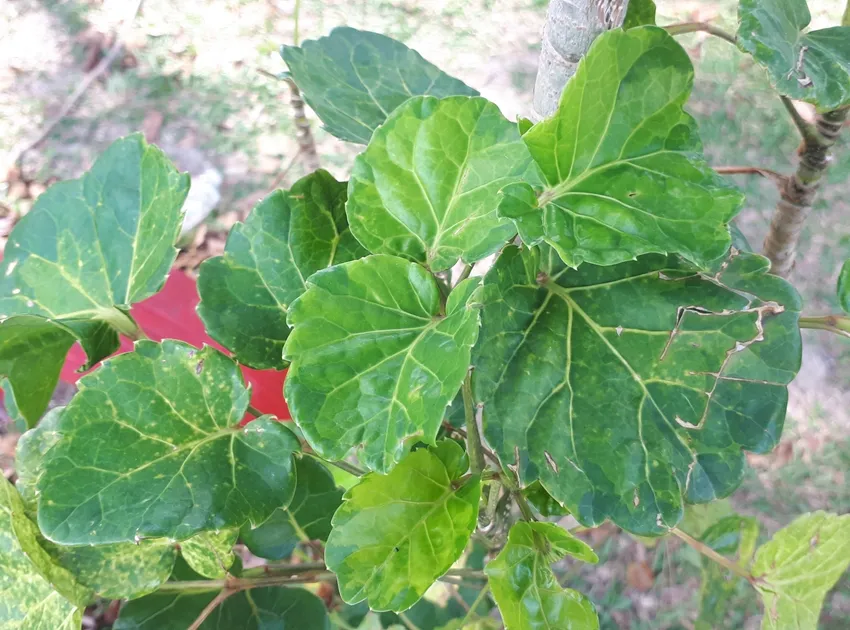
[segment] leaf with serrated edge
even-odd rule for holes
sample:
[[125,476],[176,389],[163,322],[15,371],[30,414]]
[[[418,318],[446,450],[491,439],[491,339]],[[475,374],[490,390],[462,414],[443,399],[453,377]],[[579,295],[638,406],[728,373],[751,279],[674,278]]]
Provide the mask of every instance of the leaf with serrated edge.
[[850,564],[850,515],[837,515],[819,511],[800,517],[774,535],[771,540],[758,549],[752,569],[755,587],[761,595],[765,610],[762,623],[762,630],[801,630],[816,627],[825,597]]
[[191,568],[201,575],[210,578],[222,578],[226,576],[235,559],[233,548],[237,538],[239,530],[234,528],[213,532],[203,532],[181,543],[180,547],[183,558]]
[[23,504],[13,486],[5,478],[0,481],[0,591],[3,595],[0,607],[0,627],[4,630],[30,630],[37,628],[56,630],[80,630],[83,608],[78,608],[56,591],[53,587],[37,570],[22,547],[16,532],[22,519],[26,519]]
[[243,527],[241,539],[252,553],[264,558],[278,560],[289,557],[298,542],[308,542],[312,540],[326,541],[331,529],[331,520],[335,511],[342,502],[343,490],[337,486],[333,476],[322,464],[309,456],[296,460],[297,484],[292,500],[287,507],[276,510],[269,519],[257,528]]
[[765,68],[772,84],[780,94],[811,103],[822,111],[833,110],[850,104],[850,26],[840,26],[805,32],[812,18],[805,0],[740,0],[738,7],[739,26],[736,41],[742,50],[751,54],[756,61]]
[[[14,371],[28,375],[11,378],[18,404],[32,427],[48,404],[47,387],[55,384],[64,356],[60,347],[74,343],[65,334],[78,339],[86,352],[89,367],[118,348],[117,330],[133,326],[126,312],[132,304],[155,294],[162,286],[177,252],[173,245],[182,224],[181,207],[190,187],[188,175],[180,175],[161,150],[146,144],[140,133],[115,141],[81,179],[57,183],[40,196],[31,211],[16,225],[8,240],[0,270],[0,322],[18,315],[36,316],[58,322],[53,328],[46,321],[37,337],[29,317],[30,352],[42,352],[50,339],[50,355],[37,360],[22,354],[17,361],[40,366],[38,376],[29,373],[30,367],[19,364]],[[11,319],[0,327],[0,356],[5,356],[4,346],[16,342],[10,337],[21,335],[20,323],[10,330]],[[9,371],[0,358],[0,375]]]
[[343,503],[334,516],[333,527],[326,546],[327,567],[337,575],[341,597],[350,605],[366,599],[371,609],[377,611],[403,611],[417,602],[431,585],[450,568],[463,552],[476,525],[480,495],[480,481],[477,476],[461,480],[450,472],[447,464],[457,473],[459,469],[452,463],[459,461],[456,451],[463,451],[459,445],[449,441],[436,448],[416,450],[403,459],[388,475],[375,473],[367,475],[346,493]]
[[325,460],[341,460],[353,447],[362,446],[359,457],[372,471],[387,472],[404,453],[404,441],[413,435],[433,444],[445,409],[457,392],[468,369],[470,349],[478,334],[478,309],[471,298],[478,281],[470,278],[454,288],[442,312],[439,287],[433,276],[420,265],[387,255],[375,255],[320,271],[307,280],[308,290],[290,306],[288,321],[294,328],[285,345],[284,357],[292,362],[285,384],[285,397],[292,415],[309,443]]
[[300,47],[284,46],[281,53],[292,77],[302,92],[305,100],[316,113],[330,133],[344,140],[365,144],[369,142],[373,132],[399,106],[413,96],[428,95],[443,97],[458,95],[476,96],[478,92],[445,73],[400,42],[381,34],[344,27],[337,27],[327,36],[314,40],[305,41]]
[[484,435],[506,465],[516,465],[525,484],[539,478],[548,492],[586,526],[599,525],[608,517],[632,534],[661,535],[681,520],[684,502],[704,503],[729,494],[740,484],[744,469],[744,451],[767,452],[777,444],[784,423],[788,384],[800,367],[799,296],[785,280],[767,274],[768,260],[735,250],[711,272],[702,272],[677,257],[653,255],[609,268],[585,264],[576,271],[567,269],[552,250],[522,251],[513,246],[506,249],[484,280],[480,338],[473,352],[473,385],[475,401],[483,404]]
[[546,240],[568,265],[575,267],[584,262],[609,266],[646,253],[678,253],[695,262],[707,262],[721,256],[731,243],[727,224],[740,208],[744,197],[706,164],[695,120],[682,109],[693,85],[693,68],[686,52],[661,28],[647,26],[603,33],[594,42],[565,89],[556,114],[531,128],[522,136],[546,181],[546,188],[537,196],[529,184],[516,184],[506,187],[500,213],[514,219],[523,241],[530,245]]
[[[273,628],[283,630],[330,630],[331,626],[324,603],[317,596],[302,588],[282,587],[264,587],[239,592],[225,599],[208,618],[199,626],[199,630],[264,630]],[[172,592],[156,593],[129,603],[122,608],[112,630],[186,630],[213,599],[218,592]]]
[[213,348],[198,350],[182,342],[167,340],[160,344],[148,341],[137,342],[135,352],[115,357],[79,382],[80,389],[61,415],[58,425],[59,439],[47,453],[39,482],[38,524],[46,537],[60,544],[101,544],[161,536],[181,541],[198,532],[263,522],[274,510],[290,500],[295,484],[291,454],[299,449],[298,439],[279,423],[265,416],[240,427],[250,397],[237,364]]
[[595,607],[585,596],[574,590],[561,588],[550,565],[568,555],[594,564],[599,560],[590,547],[554,523],[532,522],[518,522],[511,527],[507,543],[498,556],[485,567],[489,580],[489,584],[507,630],[542,630],[552,628],[563,630],[595,630],[599,627]]
[[435,272],[450,268],[460,259],[467,263],[478,261],[497,250],[517,232],[511,221],[498,217],[499,190],[509,184],[530,179],[537,181],[536,168],[515,124],[504,118],[498,108],[484,98],[454,97],[439,99],[432,97],[415,97],[394,111],[375,133],[366,150],[356,158],[352,172],[346,209],[352,232],[363,245],[373,253],[395,255],[425,264]]
[[287,307],[305,290],[306,278],[322,268],[363,257],[367,253],[349,232],[345,216],[346,184],[336,181],[327,171],[319,170],[296,182],[289,191],[279,190],[269,195],[253,209],[244,224],[236,224],[229,234],[224,254],[205,261],[200,267],[198,285],[200,300],[197,311],[211,337],[229,349],[240,363],[259,369],[284,369],[287,364],[282,357],[282,349],[290,330],[286,322]]

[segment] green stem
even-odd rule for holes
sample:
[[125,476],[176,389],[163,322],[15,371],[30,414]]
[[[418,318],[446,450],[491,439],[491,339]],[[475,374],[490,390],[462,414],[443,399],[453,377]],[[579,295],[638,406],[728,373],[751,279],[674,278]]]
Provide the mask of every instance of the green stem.
[[112,308],[104,309],[99,314],[99,319],[102,319],[119,333],[134,341],[148,339],[147,335],[130,315],[113,306]]
[[484,601],[489,592],[490,587],[488,582],[488,584],[484,586],[476,598],[470,606],[469,610],[463,619],[460,624],[460,628],[462,628],[474,618],[475,612],[480,604]]
[[806,121],[791,99],[784,95],[780,95],[781,100],[805,142],[809,144],[818,142],[819,136],[816,126]]
[[301,1],[299,0],[295,0],[293,15],[294,23],[294,27],[293,40],[294,46],[298,46],[300,37],[299,36],[299,20]]
[[266,414],[259,410],[255,407],[249,404],[247,408],[247,412],[258,418]]
[[451,569],[446,572],[445,576],[450,577],[456,577],[462,579],[466,579],[487,580],[487,575],[481,570],[465,568],[460,568],[456,569]]
[[474,474],[481,474],[484,469],[485,465],[482,443],[475,414],[475,405],[472,392],[471,383],[471,370],[465,377],[462,388],[462,393],[464,405],[467,434],[467,450],[469,454],[470,464],[470,471]]
[[799,327],[802,328],[824,330],[850,338],[850,317],[841,315],[828,315],[824,316],[799,317]]
[[465,280],[469,277],[473,269],[473,265],[467,263],[461,272],[455,285],[459,284]]
[[842,26],[850,26],[850,0],[848,0],[843,17],[842,22]]
[[735,36],[717,27],[707,23],[701,22],[691,22],[687,23],[683,23],[666,26],[664,28],[669,34],[674,35],[697,32],[705,32],[721,38],[730,43],[736,46],[737,42]]
[[396,613],[408,630],[420,630],[420,628],[413,623],[403,612]]
[[512,493],[523,517],[527,521],[532,522],[537,520],[534,516],[530,506],[520,490],[517,490]]
[[329,616],[334,625],[344,630],[358,630],[346,622],[345,622],[340,615],[336,612],[331,612]]
[[677,528],[672,528],[671,532],[700,553],[738,576],[746,580],[752,584],[755,578],[743,567],[739,565],[730,559],[723,556],[710,547],[692,537],[683,531]]

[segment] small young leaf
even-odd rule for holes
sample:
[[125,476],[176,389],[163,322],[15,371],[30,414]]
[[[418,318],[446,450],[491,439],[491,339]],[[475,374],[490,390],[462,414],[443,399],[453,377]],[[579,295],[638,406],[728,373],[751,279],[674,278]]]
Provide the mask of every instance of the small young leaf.
[[[63,351],[78,339],[87,354],[89,367],[118,348],[117,332],[135,327],[127,312],[131,305],[159,291],[177,252],[173,245],[182,224],[181,208],[189,187],[189,175],[181,175],[158,148],[147,145],[139,133],[114,142],[81,179],[62,182],[51,187],[18,224],[9,237],[0,271],[0,322],[18,315],[31,316],[10,326],[11,320],[0,327],[0,375],[10,376],[17,403],[32,427],[45,409],[63,361]],[[16,358],[8,354],[10,343],[14,343],[22,354]],[[40,327],[34,323],[34,317],[45,319]],[[27,338],[14,341],[22,333]],[[32,351],[42,356],[29,357]]]
[[425,264],[435,272],[450,268],[460,259],[469,264],[494,253],[517,231],[510,221],[497,216],[498,192],[505,185],[529,178],[537,182],[536,169],[515,125],[504,118],[496,106],[483,98],[455,97],[447,98],[415,97],[394,111],[375,133],[366,150],[356,158],[352,172],[346,209],[353,235],[373,253],[395,255]]
[[628,29],[640,26],[656,24],[656,3],[652,0],[629,0],[626,14],[623,24],[623,29]]
[[45,455],[44,469],[38,481],[39,497],[38,515],[40,528],[49,539],[61,544],[104,544],[150,537],[187,538],[196,532],[240,526],[247,522],[260,523],[291,498],[295,483],[291,454],[299,449],[298,439],[284,426],[264,416],[243,427],[238,426],[248,405],[249,394],[236,363],[211,347],[198,350],[182,342],[166,341],[161,344],[145,341],[136,343],[136,351],[117,357],[80,381],[80,390],[61,414],[57,428],[59,439]]
[[844,261],[837,283],[837,294],[839,305],[845,312],[850,313],[850,260]]
[[[417,602],[436,579],[443,575],[461,555],[476,525],[480,495],[480,481],[476,476],[463,480],[450,474],[444,462],[449,450],[462,451],[461,447],[452,441],[441,447],[442,459],[431,449],[419,449],[408,455],[387,475],[370,473],[346,493],[343,504],[333,517],[333,528],[326,545],[326,561],[329,569],[337,574],[342,598],[351,604],[367,599],[370,609],[378,611],[403,611]],[[453,455],[450,461],[459,461]]]
[[0,482],[0,591],[3,600],[0,606],[0,626],[5,630],[29,630],[40,628],[54,630],[80,630],[83,608],[79,608],[58,593],[36,568],[19,542],[17,533],[22,519],[26,519],[23,504],[13,486],[4,477]]
[[284,46],[281,53],[295,82],[301,90],[305,100],[316,113],[330,133],[344,140],[365,144],[369,142],[373,132],[399,106],[411,97],[421,95],[440,97],[456,95],[475,96],[479,93],[462,82],[447,75],[400,42],[381,34],[344,27],[336,27],[329,35],[316,40],[305,41],[300,47]]
[[210,578],[224,578],[227,574],[235,559],[233,548],[239,533],[238,529],[231,528],[215,532],[203,532],[192,537],[181,543],[180,548],[182,557],[190,567],[200,575]]
[[579,592],[561,587],[550,565],[568,554],[586,562],[595,563],[599,560],[590,547],[554,523],[532,522],[518,522],[511,528],[507,543],[501,553],[485,567],[493,595],[501,613],[507,630],[542,630],[552,628],[567,630],[594,630],[599,627],[596,612],[592,603]]
[[[229,597],[200,625],[199,630],[264,630],[268,629],[327,630],[331,628],[324,603],[315,595],[304,589],[283,587],[265,587],[239,592]],[[186,630],[218,593],[214,590],[207,593],[170,591],[156,593],[129,603],[122,608],[112,630]]]
[[289,408],[308,442],[326,460],[340,460],[354,447],[363,445],[360,458],[371,470],[388,472],[405,451],[404,440],[412,436],[433,444],[445,409],[457,392],[468,369],[470,349],[478,334],[478,311],[470,292],[477,280],[466,280],[454,289],[443,312],[438,283],[422,266],[395,257],[377,254],[315,273],[307,282],[308,290],[290,306],[288,321],[294,328],[286,343],[283,356],[292,362],[285,384],[285,395]]
[[605,32],[596,39],[564,91],[557,111],[552,117],[535,125],[522,137],[546,179],[546,189],[536,197],[526,184],[507,195],[499,213],[513,219],[526,245],[547,241],[571,268],[585,261],[606,266],[627,261],[642,253],[678,253],[698,263],[707,263],[723,254],[731,242],[727,223],[741,207],[744,197],[706,164],[695,120],[682,110],[693,85],[693,68],[686,52],[663,29],[650,26]]
[[198,282],[199,300],[198,313],[211,337],[232,351],[238,362],[258,369],[283,369],[288,365],[282,358],[283,345],[291,330],[285,321],[288,307],[305,289],[305,279],[320,269],[359,258],[367,254],[349,231],[345,216],[346,184],[338,182],[326,171],[319,170],[296,182],[289,191],[278,190],[267,197],[254,208],[244,224],[237,224],[230,232],[223,256],[211,258],[201,265]]
[[771,540],[758,549],[752,569],[755,587],[761,594],[765,610],[762,625],[762,630],[779,630],[816,627],[825,597],[850,564],[850,515],[840,516],[819,511],[799,517],[789,525],[775,534]]
[[473,353],[473,392],[477,403],[482,403],[485,436],[505,464],[518,464],[524,484],[539,478],[546,490],[586,526],[596,526],[608,518],[630,532],[642,535],[661,535],[681,520],[684,502],[703,503],[727,495],[740,484],[744,469],[744,451],[767,452],[777,444],[785,416],[787,385],[800,367],[799,296],[785,280],[767,274],[768,262],[763,257],[733,251],[710,276],[676,257],[644,256],[634,262],[608,267],[585,265],[570,271],[549,248],[540,255],[507,247],[484,280],[480,338]]
[[297,543],[315,540],[326,541],[331,529],[331,520],[335,511],[342,502],[343,490],[337,486],[333,476],[322,464],[309,457],[305,457],[296,460],[297,484],[292,500],[287,507],[277,509],[267,521],[253,529],[247,526],[242,528],[241,539],[252,553],[263,558],[278,560],[289,557]]
[[766,69],[771,82],[780,94],[811,103],[822,111],[833,110],[850,104],[850,26],[841,26],[803,32],[812,20],[806,0],[740,0],[738,7],[739,24],[737,42],[742,50],[751,54],[756,61]]

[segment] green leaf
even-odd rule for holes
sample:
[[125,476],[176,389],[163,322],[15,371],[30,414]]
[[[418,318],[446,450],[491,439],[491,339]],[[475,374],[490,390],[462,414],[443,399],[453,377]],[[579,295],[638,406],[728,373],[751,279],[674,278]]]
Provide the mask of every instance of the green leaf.
[[201,575],[210,578],[225,578],[235,559],[233,548],[239,533],[239,529],[231,528],[215,532],[203,532],[181,543],[180,547],[183,558],[191,568]]
[[223,256],[211,258],[201,265],[198,283],[200,298],[198,312],[210,336],[230,350],[239,362],[257,369],[284,369],[287,364],[282,358],[283,345],[291,330],[285,320],[289,306],[305,289],[305,279],[320,269],[361,257],[367,253],[349,232],[345,216],[346,184],[338,182],[326,171],[319,170],[296,182],[289,191],[277,190],[255,207],[244,224],[237,224],[230,232]]
[[349,490],[333,519],[333,528],[326,546],[326,562],[329,569],[337,574],[341,596],[349,605],[366,599],[371,609],[377,611],[403,611],[417,602],[436,579],[443,575],[461,555],[476,525],[480,495],[480,481],[478,477],[462,479],[449,473],[446,463],[459,461],[456,451],[463,451],[455,442],[446,442],[437,449],[419,449],[408,455],[387,475],[373,473],[362,477],[360,483]]
[[22,433],[26,431],[28,427],[28,423],[20,411],[14,396],[14,392],[8,379],[4,378],[0,378],[0,389],[2,389],[3,397],[2,404],[5,409],[6,415],[8,419],[8,423],[16,428],[18,432]]
[[168,341],[159,344],[148,341],[137,342],[135,352],[117,356],[80,381],[80,390],[61,414],[58,424],[59,439],[47,453],[39,482],[38,524],[47,538],[61,544],[101,544],[160,537],[182,540],[198,532],[262,522],[291,497],[295,484],[291,454],[300,447],[291,431],[266,416],[240,427],[250,397],[237,364],[210,346],[200,350],[181,342]]
[[499,630],[502,626],[497,620],[485,617],[480,617],[471,621],[464,623],[462,619],[457,619],[450,622],[446,625],[441,627],[439,630]]
[[539,481],[534,481],[528,487],[523,490],[523,494],[530,504],[544,517],[561,516],[569,514],[569,510],[554,499],[546,490]]
[[29,513],[35,515],[38,496],[37,485],[42,472],[45,453],[59,440],[59,434],[57,430],[58,420],[65,407],[58,407],[49,411],[35,428],[28,430],[19,438],[16,448],[15,466],[17,476],[16,487]]
[[837,515],[818,511],[798,518],[789,525],[775,534],[771,540],[758,549],[752,569],[755,587],[761,594],[765,610],[762,626],[763,630],[774,630],[816,628],[824,598],[850,564],[850,515]]
[[514,123],[504,118],[496,106],[483,98],[455,97],[448,98],[416,97],[395,110],[375,133],[366,150],[356,158],[352,172],[346,210],[353,234],[372,253],[395,255],[425,264],[435,272],[450,268],[460,259],[467,263],[479,260],[498,250],[516,231],[511,221],[497,217],[498,191],[506,185],[530,178],[537,182],[536,169]]
[[441,97],[456,95],[476,96],[478,92],[456,79],[447,75],[400,42],[380,34],[346,27],[336,27],[329,35],[316,40],[304,41],[301,47],[283,46],[281,53],[293,79],[302,92],[305,100],[316,113],[330,133],[344,140],[365,144],[369,142],[373,131],[387,119],[391,112],[413,96],[426,95]]
[[723,255],[731,242],[727,223],[741,207],[744,197],[706,164],[695,120],[682,109],[693,85],[693,68],[686,52],[663,29],[648,26],[602,33],[594,42],[565,89],[557,112],[528,131],[523,138],[545,178],[546,188],[538,194],[526,183],[506,187],[500,213],[514,220],[525,244],[549,243],[570,267],[585,262],[609,266],[646,253],[678,253],[695,262],[706,263]]
[[766,69],[771,82],[780,94],[814,104],[820,111],[835,110],[850,103],[850,27],[842,26],[804,32],[812,18],[805,0],[740,0],[738,10],[739,25],[737,39],[739,47],[753,56],[756,61]]
[[777,444],[785,417],[787,385],[800,367],[799,296],[786,281],[767,274],[768,260],[735,250],[712,273],[702,272],[677,257],[643,256],[635,262],[609,267],[583,266],[576,271],[566,268],[552,251],[530,252],[508,246],[484,280],[480,338],[473,353],[473,394],[483,406],[484,435],[506,465],[516,465],[525,484],[539,478],[546,490],[585,526],[595,526],[607,519],[638,535],[661,535],[681,520],[684,502],[705,503],[730,494],[742,480],[745,460],[742,451],[767,452]]
[[441,306],[440,290],[433,276],[420,266],[393,256],[375,255],[317,272],[307,281],[308,290],[290,306],[288,323],[295,327],[284,348],[284,357],[292,362],[285,384],[285,397],[292,414],[310,444],[324,460],[342,460],[352,447],[363,446],[358,456],[372,470],[388,472],[405,451],[404,441],[412,435],[433,444],[445,409],[459,389],[468,367],[470,351],[478,332],[478,310],[471,295],[477,280],[466,280],[453,290],[445,309]]
[[507,630],[531,630],[555,628],[566,630],[593,630],[599,627],[596,612],[592,602],[579,592],[561,587],[550,565],[568,555],[594,564],[599,560],[590,547],[555,524],[540,522],[518,522],[511,528],[507,543],[497,557],[488,564],[485,570],[489,578],[489,584]]
[[623,24],[623,29],[628,29],[645,25],[656,25],[656,3],[652,0],[629,0],[626,14]]
[[[156,293],[163,284],[177,251],[173,245],[182,224],[181,207],[190,187],[188,175],[180,175],[160,150],[146,144],[140,133],[113,142],[81,179],[58,183],[45,192],[10,234],[0,272],[0,322],[21,315],[31,316],[13,323],[12,319],[0,326],[0,375],[9,375],[18,405],[32,427],[45,409],[67,349],[77,339],[87,353],[89,367],[118,349],[118,333],[136,329],[127,312],[131,305]],[[44,320],[39,326],[34,317]]]
[[845,312],[850,313],[850,260],[844,261],[837,283],[837,293],[839,305]]
[[[740,587],[749,588],[747,582],[734,575],[711,559],[701,556],[702,574],[699,615],[695,625],[695,630],[709,630],[727,627],[726,618],[730,604]],[[738,565],[747,569],[755,551],[759,531],[758,522],[754,519],[736,515],[722,519],[707,529],[702,537],[702,542],[718,553],[727,556],[734,556]]]
[[22,525],[35,529],[24,514],[24,506],[13,486],[5,478],[0,481],[0,592],[2,596],[0,607],[0,626],[5,630],[32,630],[40,628],[54,630],[80,630],[83,609],[77,607],[56,591],[50,583],[39,572],[29,558],[28,550],[23,549],[17,534]]
[[[331,626],[324,603],[315,595],[301,588],[265,587],[238,592],[227,598],[200,626],[199,630],[256,630],[279,629],[330,630]],[[122,608],[119,617],[113,626],[113,630],[186,630],[195,620],[216,595],[216,591],[205,593],[178,591],[156,593],[129,603]]]
[[299,542],[306,542],[314,540],[326,541],[331,531],[331,520],[335,511],[342,502],[343,490],[338,487],[333,476],[327,468],[311,457],[304,457],[296,460],[297,483],[292,500],[287,507],[277,509],[267,521],[255,528],[243,527],[241,534],[241,539],[252,553],[264,558],[278,560],[288,557]]

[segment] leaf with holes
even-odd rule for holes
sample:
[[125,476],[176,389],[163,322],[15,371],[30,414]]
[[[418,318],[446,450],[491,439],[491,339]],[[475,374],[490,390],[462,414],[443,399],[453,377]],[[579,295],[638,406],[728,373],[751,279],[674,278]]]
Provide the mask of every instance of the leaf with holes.
[[411,99],[393,112],[374,135],[366,150],[356,158],[352,172],[346,209],[352,232],[372,253],[396,255],[425,264],[435,272],[450,268],[460,259],[468,263],[480,260],[497,250],[517,232],[510,221],[497,216],[499,190],[509,184],[530,179],[537,182],[536,169],[515,125],[504,118],[496,106],[483,98],[455,97],[448,98],[419,97]]
[[38,524],[47,538],[61,544],[105,544],[151,537],[164,537],[181,540],[201,531],[243,526],[246,522],[261,523],[290,499],[295,485],[291,454],[299,449],[298,439],[279,423],[265,416],[240,428],[250,395],[236,363],[211,347],[198,350],[182,342],[166,341],[161,344],[145,341],[137,342],[135,352],[118,356],[79,382],[80,390],[61,414],[56,428],[60,437],[47,452],[38,484]]
[[370,470],[389,471],[405,451],[404,440],[414,436],[433,444],[445,409],[459,389],[468,368],[470,351],[478,332],[478,310],[473,296],[478,280],[466,280],[454,289],[443,307],[440,290],[434,277],[419,265],[395,257],[375,255],[317,272],[307,281],[308,290],[290,306],[288,323],[295,327],[285,344],[284,357],[292,362],[285,384],[285,395],[289,408],[308,442],[325,460],[341,460],[352,448],[362,446],[359,457]]
[[431,95],[439,98],[456,95],[476,96],[478,92],[456,79],[447,75],[402,43],[381,34],[344,27],[337,27],[327,36],[314,40],[305,41],[300,47],[284,46],[281,53],[291,76],[302,92],[305,100],[316,113],[330,133],[344,140],[367,144],[374,130],[381,125],[396,108],[413,96]]
[[739,28],[737,40],[740,48],[751,55],[767,72],[771,82],[780,93],[789,97],[811,103],[822,111],[834,110],[850,104],[850,26],[840,26],[805,32],[812,18],[805,0],[740,0],[738,7]]
[[514,220],[524,242],[530,245],[544,241],[551,245],[569,266],[575,267],[584,262],[605,265],[620,263],[646,253],[678,253],[700,264],[721,257],[731,241],[727,224],[740,208],[744,197],[706,164],[695,120],[682,109],[693,85],[693,68],[686,52],[663,29],[650,26],[605,32],[596,39],[564,91],[557,111],[552,117],[533,126],[523,137],[547,184],[539,194],[529,182],[505,186],[499,213]]
[[278,560],[288,557],[299,542],[306,542],[314,540],[326,541],[331,529],[331,519],[342,501],[343,490],[338,487],[333,476],[324,465],[309,456],[296,460],[297,484],[292,500],[287,507],[277,509],[268,520],[257,528],[243,527],[241,534],[242,540],[251,552],[263,558]]
[[498,606],[507,630],[539,630],[558,628],[564,630],[596,630],[600,626],[593,604],[579,592],[561,587],[550,565],[568,555],[594,564],[599,560],[590,547],[554,523],[530,522],[518,522],[511,527],[507,543],[498,556],[485,567],[494,598]]
[[[46,408],[67,348],[77,339],[87,353],[89,366],[118,349],[118,333],[136,329],[128,314],[129,306],[158,292],[176,255],[174,244],[182,223],[181,207],[189,189],[189,175],[181,175],[158,148],[147,145],[139,133],[113,142],[81,179],[58,183],[45,192],[9,236],[0,270],[0,322],[11,318],[0,326],[0,375],[9,376],[17,403],[31,427]],[[10,355],[10,343],[15,345],[17,356]],[[44,320],[40,325],[35,322],[36,317]],[[29,315],[22,320],[13,316]]]
[[789,525],[775,534],[771,540],[758,549],[752,569],[755,587],[761,595],[765,610],[762,623],[762,630],[775,630],[813,628],[817,626],[820,611],[826,596],[850,564],[850,515],[836,515],[819,511],[799,517]]
[[476,476],[461,478],[468,463],[462,455],[462,448],[454,441],[442,441],[434,448],[417,450],[407,456],[387,475],[374,473],[364,476],[359,483],[346,493],[343,503],[334,516],[325,556],[328,568],[337,575],[341,597],[350,605],[366,599],[371,609],[377,611],[404,611],[418,601],[429,587],[450,568],[463,552],[476,525],[480,495],[480,479]]
[[207,260],[201,265],[198,283],[199,299],[198,312],[211,336],[231,351],[239,362],[259,369],[284,369],[287,364],[282,358],[283,345],[291,330],[285,320],[289,306],[305,289],[306,278],[322,268],[359,258],[367,253],[349,232],[345,216],[346,184],[337,182],[328,172],[319,170],[300,180],[288,191],[277,190],[255,207],[244,224],[236,224],[229,234],[224,255]]
[[596,526],[608,518],[632,533],[647,535],[664,534],[681,519],[685,501],[701,504],[729,494],[740,484],[744,470],[743,450],[766,453],[776,445],[784,422],[788,384],[800,367],[799,296],[786,281],[767,274],[767,259],[734,250],[712,273],[703,272],[676,257],[654,255],[611,267],[582,266],[576,271],[567,268],[553,251],[522,251],[513,246],[506,249],[484,280],[481,333],[472,358],[475,400],[483,405],[484,435],[506,465],[516,466],[525,484],[539,478],[546,490],[585,526]]

